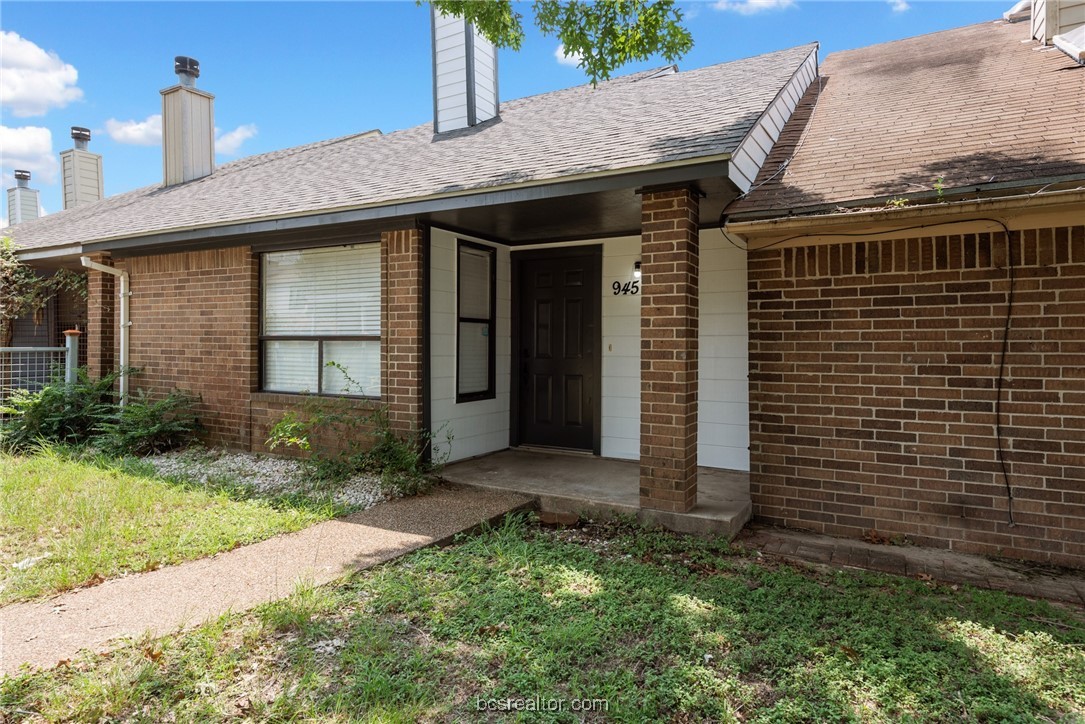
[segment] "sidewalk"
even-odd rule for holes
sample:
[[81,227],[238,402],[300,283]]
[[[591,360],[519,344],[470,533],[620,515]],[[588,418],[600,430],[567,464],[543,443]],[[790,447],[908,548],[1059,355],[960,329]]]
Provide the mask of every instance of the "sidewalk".
[[877,545],[865,541],[839,538],[773,527],[753,525],[744,530],[734,542],[783,559],[872,570],[933,580],[944,583],[964,584],[1077,605],[1085,607],[1085,572],[1062,569],[1020,561],[998,560],[939,549],[908,546]]
[[109,580],[103,584],[38,601],[15,604],[0,608],[0,675],[14,672],[24,663],[46,668],[85,649],[103,651],[116,644],[116,639],[151,632],[155,637],[196,625],[230,611],[239,611],[291,595],[300,580],[320,586],[353,570],[373,566],[424,546],[445,542],[460,532],[530,504],[530,496],[443,486],[432,494],[391,501],[362,512],[211,557],[150,572]]

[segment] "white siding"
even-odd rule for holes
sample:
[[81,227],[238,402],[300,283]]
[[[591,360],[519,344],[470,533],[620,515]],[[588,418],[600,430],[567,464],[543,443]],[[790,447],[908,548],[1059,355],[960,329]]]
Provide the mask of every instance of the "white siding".
[[101,155],[80,149],[69,149],[61,153],[63,184],[63,203],[65,209],[100,200],[104,193]]
[[[700,369],[699,459],[702,465],[748,471],[748,358],[746,254],[728,243],[717,229],[701,233],[700,266]],[[455,266],[457,238],[476,240],[433,228],[431,235],[431,362],[432,424],[435,430],[444,425],[453,432],[452,461],[504,449],[509,439],[511,296],[511,272],[509,248],[497,245],[497,399],[456,405],[455,400]],[[640,236],[558,244],[517,247],[518,251],[572,245],[601,245],[603,249],[601,291],[602,343],[601,456],[637,461],[640,448],[640,295],[614,295],[611,283],[633,281],[633,264],[640,259]]]
[[467,126],[466,46],[464,21],[461,17],[444,15],[434,12],[435,96],[435,118],[438,132]]
[[640,259],[640,236],[606,240],[603,245],[602,316],[602,397],[601,454],[605,457],[638,460],[640,448],[640,314],[641,297],[637,295],[614,295],[611,285],[614,281],[633,281],[633,264]]
[[698,460],[700,465],[737,470],[749,470],[748,338],[746,253],[727,241],[719,229],[708,229],[700,233],[699,310],[699,377]]
[[[439,453],[447,447],[444,436],[446,431],[453,435],[449,460],[459,460],[507,448],[509,441],[510,359],[511,345],[511,273],[508,247],[490,244],[480,240],[434,228],[431,232],[430,263],[430,323],[431,425],[436,434],[435,445]],[[456,265],[458,238],[496,247],[496,337],[495,372],[496,398],[456,404]]]
[[732,155],[728,168],[729,179],[742,191],[746,192],[751,188],[760,169],[802,96],[810,85],[817,77],[817,52],[816,48],[798,69],[776,98]]
[[474,67],[476,115],[476,122],[480,123],[498,116],[498,104],[496,48],[475,30],[473,41],[474,49]]
[[20,187],[12,187],[7,190],[8,212],[8,222],[11,226],[39,217],[40,210],[39,203],[39,190]]
[[162,91],[163,127],[163,160],[164,182],[167,186],[194,180],[211,174],[214,169],[214,123],[213,108],[214,96],[197,89],[178,85]]
[[469,123],[468,63],[474,74],[475,122],[480,123],[498,115],[497,75],[496,51],[493,45],[475,30],[472,36],[473,53],[469,59],[465,24],[462,18],[455,16],[446,16],[433,11],[435,112],[436,131],[441,132],[467,127]]
[[1085,24],[1085,0],[1062,0],[1059,9],[1059,29],[1058,34],[1063,34],[1068,32],[1073,29]]

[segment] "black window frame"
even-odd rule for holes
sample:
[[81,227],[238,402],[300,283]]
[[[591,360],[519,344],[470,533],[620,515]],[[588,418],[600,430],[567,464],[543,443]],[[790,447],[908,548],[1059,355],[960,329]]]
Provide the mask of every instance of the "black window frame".
[[[383,313],[381,334],[373,335],[267,335],[263,333],[266,298],[265,257],[269,254],[291,251],[304,251],[314,249],[329,249],[355,247],[374,242],[353,242],[355,243],[312,247],[308,246],[296,249],[278,249],[259,254],[259,301],[257,337],[258,351],[258,384],[260,393],[309,396],[335,398],[346,398],[362,400],[381,401],[383,394],[383,369],[381,369],[382,385],[382,395],[364,395],[323,392],[324,370],[324,346],[326,342],[353,341],[376,341],[382,344],[381,356],[383,360]],[[305,392],[266,389],[266,343],[270,341],[309,341],[318,343],[317,390]],[[384,300],[380,299],[380,304],[383,310]],[[382,287],[379,294],[385,293]]]
[[[495,247],[464,240],[458,238],[456,252],[456,323],[455,327],[456,393],[456,404],[492,399],[496,399],[496,278],[497,256]],[[460,327],[461,323],[488,324],[488,370],[486,390],[469,393],[460,393]],[[462,266],[460,259],[463,248],[484,252],[489,256],[489,305],[490,315],[488,319],[461,316]]]

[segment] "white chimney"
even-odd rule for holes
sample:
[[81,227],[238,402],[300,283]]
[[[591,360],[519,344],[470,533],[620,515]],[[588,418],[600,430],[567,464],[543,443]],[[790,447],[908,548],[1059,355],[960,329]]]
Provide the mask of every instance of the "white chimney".
[[194,84],[200,73],[198,60],[182,56],[176,56],[174,69],[179,78],[179,84],[161,91],[162,101],[163,163],[164,185],[169,186],[194,180],[210,175],[214,169],[214,119],[213,112],[214,96],[196,88]]
[[470,127],[499,116],[497,56],[494,46],[461,17],[444,15],[432,9],[434,97],[434,128],[437,133]]
[[26,170],[15,170],[14,175],[17,186],[7,189],[8,215],[8,222],[11,226],[40,217],[39,190],[29,188],[31,173]]
[[104,197],[102,162],[102,156],[91,152],[87,148],[91,135],[89,129],[81,127],[71,127],[71,136],[74,141],[74,148],[61,152],[63,183],[63,204],[65,209],[97,201]]

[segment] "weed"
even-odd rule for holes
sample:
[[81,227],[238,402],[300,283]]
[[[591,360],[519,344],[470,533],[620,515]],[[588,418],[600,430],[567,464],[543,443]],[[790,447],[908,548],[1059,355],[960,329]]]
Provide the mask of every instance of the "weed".
[[[431,486],[433,474],[440,470],[449,453],[433,454],[433,433],[417,428],[404,432],[392,426],[386,406],[378,405],[368,410],[360,409],[357,402],[347,397],[308,396],[299,412],[287,411],[273,427],[267,443],[272,450],[282,447],[293,448],[309,453],[306,462],[318,478],[330,481],[340,481],[362,473],[379,475],[385,490],[401,495],[411,495],[423,492]],[[362,389],[342,365],[328,361],[327,366],[337,369],[346,382],[346,393]],[[445,437],[451,441],[451,433]]]

